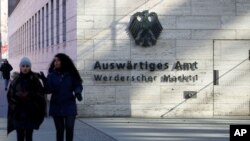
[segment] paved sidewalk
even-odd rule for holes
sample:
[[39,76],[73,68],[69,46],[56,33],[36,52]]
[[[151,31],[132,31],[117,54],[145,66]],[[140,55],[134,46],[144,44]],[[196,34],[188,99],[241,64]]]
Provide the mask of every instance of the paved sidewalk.
[[[79,120],[76,121],[75,130],[74,141],[117,141],[114,139],[108,135],[83,122]],[[36,141],[55,141],[56,139],[56,133],[53,121],[51,118],[47,118],[44,122],[40,128],[40,129],[35,131],[34,134],[33,140]],[[8,137],[6,134],[6,119],[0,119],[0,141],[16,141],[16,133],[14,132],[10,133]]]
[[89,124],[99,130],[102,131],[120,141],[229,141],[229,124],[250,124],[250,120],[243,120],[221,119],[148,119],[126,118],[100,118],[98,119],[80,119],[85,123]]
[[[229,141],[229,124],[249,124],[250,120],[240,120],[218,119],[147,119],[125,118],[83,118],[81,119],[77,119],[76,123],[74,141]],[[39,130],[34,132],[34,141],[55,141],[55,130],[52,118],[47,118]],[[16,135],[13,131],[7,138],[6,133],[6,119],[0,119],[0,141],[16,141]]]

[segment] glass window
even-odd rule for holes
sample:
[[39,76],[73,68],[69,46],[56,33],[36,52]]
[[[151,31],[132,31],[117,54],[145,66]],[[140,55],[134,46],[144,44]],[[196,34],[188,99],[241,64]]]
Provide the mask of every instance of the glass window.
[[30,49],[31,51],[32,45],[32,21],[30,18],[29,27],[29,46],[26,50],[26,54]]
[[60,1],[58,0],[56,0],[56,43],[59,44],[60,42],[60,34],[59,36],[60,32],[59,29],[60,31],[59,25],[60,27],[60,15],[59,17],[60,13],[60,8],[59,7]]
[[44,6],[42,9],[42,47],[44,48],[45,43],[44,45],[45,40],[45,36],[44,38],[45,35],[44,32],[45,34],[45,30],[44,26],[45,22],[44,17]]
[[66,40],[66,0],[63,0],[62,6],[63,10],[62,19],[63,17],[63,32],[62,30],[63,36],[63,42],[67,41]]
[[55,44],[54,43],[54,7],[53,0],[51,0],[51,45]]
[[47,2],[46,7],[46,45],[48,48],[49,44],[49,7]]
[[32,18],[32,42],[31,53],[34,49],[34,15]]
[[35,50],[37,50],[37,36],[38,38],[37,33],[37,14],[35,14],[35,22],[34,20],[35,25],[34,30],[35,28]]
[[41,46],[41,22],[40,24],[41,19],[40,10],[38,12],[38,47],[40,50]]

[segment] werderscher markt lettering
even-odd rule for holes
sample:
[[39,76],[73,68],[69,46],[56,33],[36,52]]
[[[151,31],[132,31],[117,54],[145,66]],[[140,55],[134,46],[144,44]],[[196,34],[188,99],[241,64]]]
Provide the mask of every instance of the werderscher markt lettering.
[[[148,76],[144,75],[130,76],[118,75],[110,76],[98,74],[96,75],[94,75],[94,77],[95,81],[104,82],[153,82],[157,80],[158,76]],[[176,76],[168,75],[165,75],[161,76],[161,82],[169,83],[186,82],[194,82],[198,80],[198,75],[193,75],[195,76],[189,75],[184,75]]]
[[[94,76],[94,80],[98,82],[150,82],[154,82],[158,80],[162,83],[174,83],[181,82],[179,83],[192,82],[196,82],[198,79],[198,75],[194,75],[184,74],[176,76],[175,75],[165,74],[161,76],[151,75],[139,74],[141,75],[125,75],[117,74],[117,73],[113,75],[95,74]],[[130,61],[124,62],[117,62],[101,63],[100,61],[96,61],[94,65],[94,70],[103,71],[112,71],[119,70],[119,71],[123,70],[132,71],[130,70],[139,71],[148,71],[152,72],[157,71],[164,71],[169,69],[170,67],[168,62],[164,62],[164,63],[160,62],[156,63],[147,61],[143,62],[134,62]],[[198,64],[196,61],[191,63],[176,61],[171,68],[171,71],[194,71],[198,69]]]

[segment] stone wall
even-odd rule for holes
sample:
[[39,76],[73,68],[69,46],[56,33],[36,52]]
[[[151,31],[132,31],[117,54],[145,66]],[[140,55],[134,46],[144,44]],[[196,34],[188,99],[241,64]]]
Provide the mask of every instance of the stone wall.
[[[147,117],[197,117],[236,116],[249,116],[249,106],[246,106],[249,101],[250,96],[249,92],[250,90],[249,79],[243,79],[245,86],[241,93],[242,97],[235,98],[236,92],[228,93],[221,91],[217,92],[217,88],[213,84],[213,70],[218,68],[214,67],[215,62],[225,61],[219,65],[225,70],[229,70],[245,59],[237,52],[248,54],[250,47],[247,41],[250,37],[250,1],[246,0],[136,0],[77,0],[77,64],[84,81],[84,101],[79,103],[79,110],[80,116],[95,117],[118,116]],[[156,12],[164,29],[157,42],[156,46],[145,48],[135,45],[134,41],[127,32],[130,16],[147,9],[151,12]],[[129,61],[134,62],[169,63],[169,69],[159,71],[139,70],[94,70],[94,66],[97,60],[102,63],[125,63]],[[95,81],[94,76],[100,74],[110,76],[122,75],[127,76],[158,76],[155,82],[148,82],[128,81],[124,82],[118,81]],[[184,75],[198,75],[198,81],[163,83],[161,81],[161,76],[166,75],[179,76]],[[192,71],[190,70],[177,71],[171,69],[177,61],[188,63],[198,62],[198,69]],[[228,57],[223,58],[223,52],[218,51],[218,48],[228,48],[227,54],[236,53],[236,58],[235,64],[228,66],[231,61]],[[183,91],[197,91],[197,98],[185,100],[183,96]],[[249,69],[249,62],[245,61],[241,66],[245,66],[244,73],[244,78],[250,78]],[[234,73],[228,73],[226,77],[233,78],[241,72],[236,69]],[[229,48],[230,44],[223,43],[228,40],[232,41],[232,44],[239,44]],[[239,104],[245,105],[241,111],[236,111]],[[223,85],[223,90],[232,87],[232,85]],[[233,101],[227,100],[234,97],[238,104],[235,105]],[[240,90],[239,85],[233,85],[233,89]],[[226,104],[232,107],[227,110]],[[244,49],[240,47],[244,44]],[[221,107],[219,103],[224,103]],[[236,84],[238,80],[234,80]],[[245,101],[242,99],[249,99]]]

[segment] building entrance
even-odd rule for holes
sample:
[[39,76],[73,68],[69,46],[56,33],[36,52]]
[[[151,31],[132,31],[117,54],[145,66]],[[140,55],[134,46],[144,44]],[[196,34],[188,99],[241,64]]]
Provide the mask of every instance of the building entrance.
[[214,93],[214,116],[250,116],[250,108],[249,110],[250,104],[250,62],[249,58],[250,52],[250,40],[214,40],[214,49],[213,47],[214,55],[213,59],[214,63],[214,85],[213,89]]

